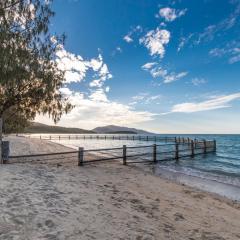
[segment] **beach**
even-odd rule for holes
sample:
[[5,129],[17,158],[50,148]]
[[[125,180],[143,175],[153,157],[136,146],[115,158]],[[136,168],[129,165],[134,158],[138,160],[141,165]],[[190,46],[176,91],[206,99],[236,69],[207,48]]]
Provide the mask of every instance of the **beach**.
[[[210,193],[201,191],[154,175],[150,172],[133,166],[124,166],[119,162],[114,163],[102,163],[83,166],[70,165],[26,164],[8,164],[0,166],[0,192],[1,196],[0,209],[0,239],[35,239],[67,239],[71,240],[80,239],[138,239],[190,239],[205,239],[209,240],[240,239],[240,204],[230,200]],[[12,141],[11,150],[16,155],[23,152],[21,146],[24,145],[28,154],[37,152],[40,148],[46,152],[65,151],[70,149],[60,145],[46,141],[34,139],[10,137]]]

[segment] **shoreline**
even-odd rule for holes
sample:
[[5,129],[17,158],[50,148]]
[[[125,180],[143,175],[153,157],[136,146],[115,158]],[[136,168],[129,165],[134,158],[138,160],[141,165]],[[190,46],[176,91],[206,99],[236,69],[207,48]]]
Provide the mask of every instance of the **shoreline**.
[[[164,179],[172,181],[173,183],[182,185],[183,184],[188,186],[191,188],[204,192],[218,196],[227,200],[240,202],[240,188],[237,186],[222,182],[217,180],[209,179],[199,176],[190,175],[182,172],[175,172],[165,168],[161,168],[161,166],[155,167],[150,165],[144,168],[141,164],[137,164],[134,166],[145,172],[147,172]],[[8,136],[7,139],[15,142],[19,138],[26,140],[26,143],[32,143],[28,147],[30,148],[27,154],[32,154],[39,153],[39,146],[44,146],[46,150],[40,153],[50,153],[68,151],[74,150],[78,149],[71,146],[71,145],[53,141],[45,139],[40,139],[28,138],[24,136]],[[22,152],[20,148],[22,147],[23,143],[21,143],[20,146],[16,146],[16,143],[12,148],[16,152]],[[34,146],[38,146],[35,150]]]
[[[170,180],[177,184],[184,184],[194,189],[213,194],[231,201],[236,201],[240,203],[240,187],[227,183],[216,180],[206,178],[199,176],[190,175],[182,172],[175,172],[168,169],[164,169],[160,166],[156,168],[151,170],[150,171],[156,176]],[[76,150],[77,148],[78,147],[73,147],[69,144],[64,145],[64,144],[54,141],[48,140],[50,141],[46,140],[45,141],[58,144],[64,147],[70,148]],[[136,167],[138,167],[144,171],[148,172],[148,169],[138,166]]]

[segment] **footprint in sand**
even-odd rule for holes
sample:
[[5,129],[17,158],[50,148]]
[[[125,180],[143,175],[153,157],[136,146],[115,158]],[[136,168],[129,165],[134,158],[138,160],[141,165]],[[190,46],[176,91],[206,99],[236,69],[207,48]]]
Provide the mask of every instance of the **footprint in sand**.
[[53,228],[55,225],[53,221],[51,220],[47,220],[46,219],[45,224],[48,228]]
[[181,221],[185,219],[183,215],[182,214],[177,212],[177,213],[174,214],[175,218],[175,221]]

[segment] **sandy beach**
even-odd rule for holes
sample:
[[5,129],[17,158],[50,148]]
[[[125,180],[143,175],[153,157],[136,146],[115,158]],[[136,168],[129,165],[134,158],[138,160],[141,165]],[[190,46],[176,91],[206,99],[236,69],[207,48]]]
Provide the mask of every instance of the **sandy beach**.
[[[26,240],[49,239],[69,240],[88,239],[127,239],[131,240],[164,239],[190,240],[199,239],[209,240],[240,239],[240,204],[227,199],[172,182],[131,166],[124,166],[118,163],[103,163],[80,167],[74,166],[58,166],[37,164],[8,164],[0,166],[0,239]],[[47,152],[53,152],[57,149],[65,150],[69,149],[56,144],[44,141],[22,138],[18,143],[11,145],[12,149],[18,145],[14,153],[18,154],[22,144],[26,146],[26,151],[33,153],[36,144]],[[17,141],[18,138],[13,137],[11,141]],[[28,144],[33,147],[29,150]]]

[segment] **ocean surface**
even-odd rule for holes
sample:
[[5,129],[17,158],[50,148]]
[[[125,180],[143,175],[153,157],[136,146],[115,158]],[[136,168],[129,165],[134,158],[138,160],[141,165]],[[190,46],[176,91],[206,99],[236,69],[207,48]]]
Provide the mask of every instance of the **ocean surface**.
[[[152,165],[152,169],[155,174],[161,175],[179,182],[190,185],[226,196],[236,200],[240,200],[240,135],[178,135],[177,136],[211,140],[215,139],[217,143],[217,149],[216,153],[209,153],[206,155],[199,155],[192,159],[191,158],[181,159],[178,162],[174,161],[168,161],[160,162],[156,165]],[[84,149],[109,148],[116,147],[122,147],[122,145],[132,146],[149,145],[156,143],[150,141],[114,140],[96,140],[70,139],[65,139],[63,140],[51,140],[53,141],[73,148],[84,147]],[[166,136],[171,137],[176,135],[158,135],[161,137]]]

